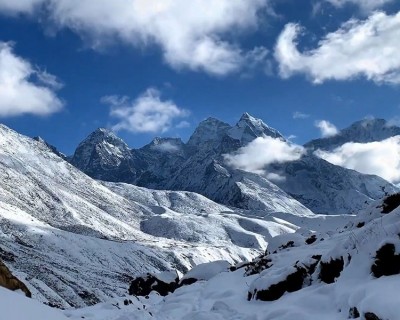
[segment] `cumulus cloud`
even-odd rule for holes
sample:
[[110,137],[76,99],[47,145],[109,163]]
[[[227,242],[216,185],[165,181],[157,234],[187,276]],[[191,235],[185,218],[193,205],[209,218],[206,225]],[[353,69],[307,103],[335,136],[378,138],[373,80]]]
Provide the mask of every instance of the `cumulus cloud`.
[[224,157],[226,163],[235,168],[260,174],[268,174],[265,171],[265,167],[274,163],[280,163],[297,160],[303,155],[305,151],[303,147],[289,143],[285,141],[267,136],[263,137],[258,137],[247,145],[241,148],[236,152],[232,154],[225,154]]
[[326,120],[319,120],[315,122],[315,126],[320,129],[320,130],[322,137],[330,137],[335,135],[339,132],[338,130],[333,124]]
[[295,119],[306,119],[310,117],[310,115],[308,114],[303,113],[298,111],[297,111],[295,112],[294,112],[292,116],[294,120]]
[[382,12],[375,12],[367,19],[363,21],[353,19],[342,25],[337,31],[327,34],[318,44],[316,48],[300,52],[298,48],[298,38],[303,30],[299,25],[291,23],[286,25],[279,37],[275,49],[275,57],[279,64],[280,76],[287,78],[297,73],[306,75],[315,83],[321,83],[328,80],[349,80],[358,77],[364,77],[377,83],[383,83],[400,84],[400,57],[398,53],[400,49],[400,12],[394,15],[388,15]]
[[168,131],[173,125],[173,123],[176,119],[188,116],[189,112],[186,110],[180,108],[171,101],[162,101],[160,92],[153,88],[149,88],[135,100],[131,101],[128,97],[110,96],[103,97],[100,101],[111,106],[110,115],[118,120],[118,123],[113,126],[114,131],[125,130],[137,133],[155,133]]
[[[257,48],[248,52],[244,51],[233,42],[227,40],[231,34],[257,28],[258,22],[258,15],[261,10],[266,8],[269,0],[221,0],[215,1],[193,0],[88,0],[20,0],[16,1],[6,0],[0,0],[0,7],[8,7],[7,11],[27,13],[40,12],[54,25],[59,28],[68,28],[79,34],[94,47],[103,46],[112,39],[117,39],[123,42],[140,48],[155,44],[161,47],[164,60],[175,69],[187,68],[192,70],[203,71],[216,75],[223,75],[237,71],[244,67],[253,63],[260,63],[260,59],[265,57],[267,51],[262,48]],[[41,2],[41,10],[33,10]]]
[[391,182],[395,183],[400,182],[400,136],[396,136],[379,142],[363,143],[347,143],[331,151],[323,151],[319,150],[315,151],[316,155],[334,164],[358,171],[365,174],[372,174],[377,175]]
[[22,115],[23,114],[46,115],[59,111],[62,107],[63,103],[57,96],[55,92],[61,85],[55,76],[43,71],[41,71],[34,67],[26,60],[16,55],[13,51],[12,45],[8,43],[0,42],[0,116],[5,117]]
[[394,0],[324,0],[330,3],[336,7],[342,7],[348,4],[352,4],[358,6],[365,12],[371,11],[384,6],[385,5],[389,3],[394,2]]

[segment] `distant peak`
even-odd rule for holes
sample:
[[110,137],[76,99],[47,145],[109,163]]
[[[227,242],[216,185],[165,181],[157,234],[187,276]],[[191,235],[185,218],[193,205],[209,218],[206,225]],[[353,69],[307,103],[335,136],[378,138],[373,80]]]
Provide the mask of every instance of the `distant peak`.
[[39,136],[35,136],[34,138],[33,136],[33,140],[34,140],[41,143],[47,144],[47,143],[43,138]]
[[228,124],[220,120],[213,117],[209,117],[204,120],[200,122],[199,126],[206,124],[219,125],[228,125]]
[[93,133],[107,134],[114,133],[111,130],[103,127],[99,127],[101,128],[97,128]]
[[98,128],[90,134],[89,135],[86,139],[82,141],[78,147],[82,145],[96,145],[105,142],[115,145],[123,146],[127,148],[129,148],[128,147],[124,141],[120,138],[111,130],[104,128]]
[[248,120],[255,119],[254,117],[249,114],[250,113],[244,112],[246,113],[243,113],[240,119],[241,120]]
[[230,130],[229,135],[233,138],[242,142],[242,144],[246,144],[258,137],[266,136],[270,136],[274,138],[284,138],[276,129],[270,127],[266,124],[260,119],[252,116],[246,112],[242,114],[240,119],[234,127]]

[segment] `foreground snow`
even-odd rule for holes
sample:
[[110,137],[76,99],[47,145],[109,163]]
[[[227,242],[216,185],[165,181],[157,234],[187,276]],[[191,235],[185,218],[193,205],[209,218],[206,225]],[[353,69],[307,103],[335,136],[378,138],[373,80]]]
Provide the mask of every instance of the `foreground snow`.
[[25,295],[20,293],[12,292],[4,288],[0,287],[0,301],[1,319],[10,320],[66,320],[68,319],[60,310],[54,309],[42,304],[39,302],[25,297]]
[[[371,267],[374,263],[377,250],[385,243],[395,243],[397,255],[400,248],[400,209],[398,208],[389,214],[382,215],[380,203],[376,203],[366,211],[360,214],[354,223],[350,223],[342,231],[331,236],[316,234],[316,241],[311,244],[301,244],[294,242],[294,247],[276,249],[277,253],[271,253],[266,256],[272,261],[269,269],[247,276],[244,268],[231,272],[222,267],[219,273],[207,281],[199,281],[191,285],[181,287],[171,294],[163,298],[154,293],[148,298],[129,296],[133,303],[125,307],[122,298],[88,308],[63,312],[69,319],[109,320],[150,319],[168,320],[189,319],[198,320],[215,319],[219,320],[240,319],[255,320],[260,319],[299,320],[335,320],[352,318],[352,312],[358,311],[360,319],[365,319],[365,314],[372,313],[381,319],[400,320],[400,308],[398,296],[398,289],[400,285],[400,275],[383,276],[378,278],[371,274]],[[286,275],[292,271],[294,265],[307,265],[314,255],[321,255],[321,262],[326,262],[343,257],[344,261],[344,268],[333,283],[327,284],[320,279],[322,266],[318,264],[303,288],[291,293],[286,292],[283,296],[274,301],[259,301],[254,299],[248,300],[248,293],[255,289],[262,290],[285,279]],[[279,240],[283,245],[294,238],[281,236]],[[360,221],[366,224],[361,226]],[[205,272],[210,268],[204,268]]]

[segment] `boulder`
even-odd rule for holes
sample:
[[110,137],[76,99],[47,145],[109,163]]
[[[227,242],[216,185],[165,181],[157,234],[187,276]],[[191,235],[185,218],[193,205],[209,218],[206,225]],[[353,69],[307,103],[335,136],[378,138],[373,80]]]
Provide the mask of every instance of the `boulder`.
[[281,297],[287,292],[294,292],[300,290],[303,286],[304,282],[307,277],[307,270],[304,266],[296,265],[288,271],[286,276],[283,280],[274,282],[272,279],[268,279],[265,285],[262,280],[260,283],[256,283],[255,288],[249,292],[248,296],[248,300],[254,299],[264,301],[272,301],[277,300]]
[[335,279],[339,277],[344,268],[344,261],[343,257],[339,257],[341,258],[333,259],[331,258],[330,260],[326,262],[322,261],[320,263],[320,270],[319,279],[324,282],[328,284],[334,283]]
[[158,293],[162,296],[165,296],[175,291],[178,286],[179,277],[176,271],[168,271],[157,274],[148,273],[134,279],[131,283],[129,290],[129,294],[137,296],[147,296],[153,291]]
[[382,211],[380,211],[384,214],[387,214],[391,212],[400,206],[400,193],[396,193],[385,198],[383,202],[382,209]]
[[389,276],[394,275],[400,273],[400,255],[396,253],[396,246],[392,243],[386,243],[376,252],[375,261],[371,268],[371,271],[376,278],[383,276]]
[[13,291],[20,290],[24,292],[26,296],[30,298],[32,296],[30,291],[29,290],[26,285],[14,276],[12,274],[5,264],[1,261],[0,262],[0,286],[4,287]]

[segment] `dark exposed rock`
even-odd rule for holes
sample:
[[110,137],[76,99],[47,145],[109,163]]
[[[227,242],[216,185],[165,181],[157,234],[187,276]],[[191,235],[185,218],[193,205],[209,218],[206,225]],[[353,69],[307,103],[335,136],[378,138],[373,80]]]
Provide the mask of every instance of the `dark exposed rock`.
[[245,275],[248,276],[256,274],[258,274],[264,270],[269,269],[272,265],[272,260],[265,255],[255,258],[252,262],[247,265],[245,270]]
[[320,270],[319,279],[327,284],[334,283],[336,278],[338,278],[343,270],[344,266],[344,261],[343,257],[341,257],[337,259],[331,259],[330,261],[326,262],[321,261],[320,264]]
[[125,299],[124,302],[125,307],[126,306],[132,304],[133,303],[132,300],[128,299]]
[[287,292],[294,292],[299,290],[303,287],[304,281],[307,276],[307,269],[301,266],[295,266],[296,271],[288,275],[285,280],[272,285],[264,290],[257,290],[252,294],[248,295],[248,298],[255,298],[256,300],[269,301],[273,301],[278,299],[283,296]]
[[191,285],[192,284],[197,282],[198,280],[199,279],[191,278],[188,278],[181,280],[179,284],[179,286]]
[[308,274],[311,275],[314,273],[317,266],[322,256],[320,255],[313,255],[312,258],[313,259],[316,261],[312,263],[308,266],[307,265]]
[[371,268],[371,272],[378,278],[382,276],[388,276],[398,274],[400,273],[400,255],[396,254],[395,245],[391,243],[388,243],[384,245],[376,252],[375,261]]
[[371,312],[368,312],[364,314],[365,320],[383,320],[380,318],[375,314]]
[[0,249],[0,259],[7,262],[15,262],[15,255],[11,252],[6,251],[1,248]]
[[94,305],[100,302],[100,301],[96,295],[92,293],[85,290],[83,291],[78,293],[78,294],[87,304],[88,305]]
[[237,263],[237,264],[230,267],[230,271],[232,272],[240,269],[249,267],[252,263],[253,262],[239,262],[241,263]]
[[316,235],[311,235],[310,237],[305,240],[306,244],[310,244],[314,243],[317,239]]
[[138,277],[132,281],[129,290],[129,295],[143,296],[147,296],[153,291],[158,292],[161,296],[165,296],[173,292],[177,289],[179,280],[178,276],[175,271],[176,277],[172,281],[168,281],[164,279],[160,279],[160,275],[156,275],[148,273],[142,276]]
[[349,314],[349,318],[351,319],[355,319],[360,317],[360,314],[357,308],[356,307],[352,307],[351,309],[350,307]]
[[[294,241],[288,241],[286,244],[282,245],[278,248],[280,252],[281,249],[282,250],[289,248],[295,247],[294,246]],[[276,253],[275,251],[274,253]]]
[[18,279],[14,276],[12,274],[5,264],[1,261],[0,262],[0,286],[4,287],[13,291],[20,290],[24,292],[27,297],[31,297],[31,293],[25,284]]
[[387,214],[391,212],[395,209],[400,206],[400,193],[396,193],[396,194],[391,195],[384,199],[382,207],[382,213]]

